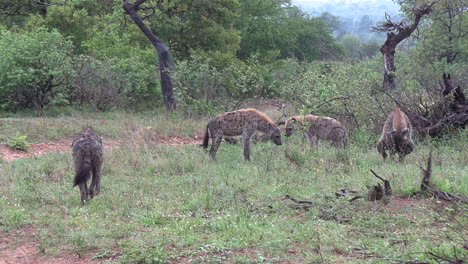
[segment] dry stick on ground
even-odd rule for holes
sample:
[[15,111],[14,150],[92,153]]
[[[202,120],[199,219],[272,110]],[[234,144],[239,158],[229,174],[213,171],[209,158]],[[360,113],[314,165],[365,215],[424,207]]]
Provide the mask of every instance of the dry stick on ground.
[[378,185],[371,186],[367,186],[369,190],[367,200],[370,201],[375,201],[384,199],[384,197],[392,195],[392,191],[391,186],[389,181],[384,179],[378,175],[371,168],[370,170],[374,176],[383,181],[384,185],[383,189],[380,183],[376,184]]
[[314,204],[314,202],[306,200],[298,200],[295,198],[287,194],[283,197],[286,199],[292,200],[294,202],[300,204],[312,204],[310,205]]
[[286,194],[284,197],[284,199],[288,199],[292,201],[297,204],[289,207],[291,207],[295,209],[302,209],[307,210],[314,205],[314,202],[305,200],[299,200],[291,196]]
[[431,197],[438,198],[448,201],[459,201],[468,202],[465,198],[446,192],[433,188],[430,183],[430,179],[432,175],[432,150],[431,148],[427,162],[426,169],[424,169],[421,165],[420,168],[423,174],[423,176],[420,188],[420,193],[425,194],[429,192]]
[[392,195],[392,193],[393,193],[391,188],[390,183],[389,181],[384,179],[378,175],[371,169],[370,170],[373,174],[376,177],[384,182],[384,194],[388,196]]

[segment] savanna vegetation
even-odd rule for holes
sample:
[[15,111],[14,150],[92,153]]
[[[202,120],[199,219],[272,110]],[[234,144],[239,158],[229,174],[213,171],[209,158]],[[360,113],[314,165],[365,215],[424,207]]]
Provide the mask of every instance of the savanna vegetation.
[[[466,260],[467,193],[468,187],[468,103],[466,99],[468,7],[463,0],[416,1],[399,0],[401,15],[388,18],[370,23],[363,18],[362,27],[390,29],[384,33],[370,33],[364,37],[343,26],[343,19],[333,13],[307,14],[288,0],[132,1],[4,0],[0,5],[0,143],[28,151],[29,144],[71,139],[84,127],[92,126],[103,138],[104,152],[101,194],[80,207],[79,191],[71,186],[74,172],[71,154],[60,152],[10,161],[0,159],[0,234],[10,239],[2,254],[29,241],[36,241],[37,254],[45,257],[73,256],[93,262],[122,263],[456,263]],[[203,149],[195,145],[169,146],[161,143],[158,138],[169,137],[200,139],[209,119],[219,113],[245,107],[258,107],[276,121],[292,115],[313,113],[338,119],[349,131],[349,145],[345,150],[335,149],[325,141],[312,150],[299,132],[283,140],[282,146],[262,142],[252,145],[252,162],[243,162],[241,146],[222,143],[215,163]],[[397,106],[405,111],[413,124],[416,148],[403,162],[383,161],[375,148],[387,114]],[[431,11],[422,15],[415,31],[396,46],[394,57],[395,70],[386,72],[395,80],[393,89],[383,88],[384,62],[380,49],[388,36],[413,23],[417,9],[423,3],[431,5]],[[461,201],[435,199],[419,193],[424,168],[432,150],[431,188],[456,195]],[[393,195],[378,201],[367,201],[367,186],[378,182],[369,169],[391,182]],[[343,189],[357,191],[363,198],[349,201],[352,197],[335,197]],[[167,88],[173,89],[174,104],[168,107]]]

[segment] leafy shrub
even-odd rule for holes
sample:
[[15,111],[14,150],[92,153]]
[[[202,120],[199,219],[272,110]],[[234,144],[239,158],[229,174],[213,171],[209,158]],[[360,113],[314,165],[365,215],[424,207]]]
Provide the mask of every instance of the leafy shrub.
[[101,111],[108,111],[118,107],[133,108],[143,107],[160,103],[162,98],[155,66],[143,63],[134,58],[113,58],[102,61],[86,56],[82,56],[76,61],[75,66],[77,73],[75,80],[76,90],[74,94],[71,94],[80,105],[87,104],[91,104]]
[[27,136],[25,135],[23,135],[19,132],[17,132],[16,135],[10,138],[7,144],[8,146],[17,150],[26,151],[28,146],[30,145],[27,141]]
[[230,65],[224,68],[218,68],[213,65],[212,59],[197,55],[193,55],[190,60],[184,61],[178,64],[177,68],[172,74],[175,91],[182,105],[191,110],[196,111],[205,111],[211,109],[216,105],[224,107],[225,111],[236,109],[246,100],[269,96],[273,93],[271,73],[267,67],[260,64],[254,57],[246,63],[235,59]]
[[65,99],[64,93],[66,89],[71,83],[71,78],[74,72],[72,66],[72,56],[73,46],[71,42],[64,38],[55,30],[48,31],[46,28],[39,28],[32,32],[18,33],[10,31],[2,31],[0,34],[0,49],[3,53],[0,57],[0,93],[2,96],[0,99],[0,107],[5,110],[12,110],[28,108],[36,108],[41,109],[51,103],[55,103],[59,104],[68,103]]

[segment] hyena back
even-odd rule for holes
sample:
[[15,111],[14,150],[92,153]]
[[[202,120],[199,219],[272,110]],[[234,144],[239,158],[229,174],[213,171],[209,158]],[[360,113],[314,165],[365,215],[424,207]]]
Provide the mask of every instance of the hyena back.
[[403,161],[405,156],[409,154],[413,151],[415,146],[413,141],[411,137],[412,135],[412,126],[410,121],[407,115],[402,111],[398,107],[389,114],[389,115],[384,125],[381,137],[377,144],[377,148],[379,152],[385,160],[387,156],[386,150],[388,150],[392,159],[396,152],[399,154],[399,160]]
[[281,145],[281,131],[277,124],[272,121],[267,115],[255,109],[242,109],[240,110],[224,113],[216,116],[209,121],[206,130],[203,143],[204,148],[208,147],[209,138],[211,135],[212,141],[212,146],[210,150],[210,155],[213,160],[216,160],[216,153],[222,140],[223,136],[237,136],[242,135],[243,139],[244,155],[245,160],[250,160],[250,140],[255,131],[258,130],[266,134],[267,137],[277,145]]
[[289,137],[293,134],[297,127],[302,128],[306,127],[304,131],[304,135],[308,138],[310,143],[312,147],[318,144],[320,140],[326,140],[331,141],[332,146],[339,148],[345,148],[347,145],[348,136],[346,128],[338,121],[332,118],[323,116],[316,116],[311,114],[305,115],[305,122],[303,121],[303,117],[299,115],[291,117],[287,119],[285,124],[286,128],[285,136]]
[[[91,128],[86,128],[77,135],[72,144],[72,154],[74,162],[75,170],[74,186],[78,185],[80,189],[81,199],[82,205],[88,198],[88,196],[93,197],[100,192],[101,170],[103,159],[103,152],[102,141]],[[92,179],[91,184],[88,189],[87,182],[91,176],[92,173]]]

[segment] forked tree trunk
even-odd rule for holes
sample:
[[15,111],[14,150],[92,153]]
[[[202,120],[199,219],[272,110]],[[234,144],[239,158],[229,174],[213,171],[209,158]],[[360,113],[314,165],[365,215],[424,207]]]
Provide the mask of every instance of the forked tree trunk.
[[128,0],[123,0],[123,8],[130,16],[143,33],[144,33],[156,49],[157,51],[159,62],[159,69],[161,82],[161,86],[164,102],[167,110],[175,110],[177,105],[174,93],[172,81],[170,76],[169,71],[173,66],[170,52],[166,44],[162,41],[155,35],[152,32],[146,25],[143,20],[139,15],[137,11],[142,3],[146,2],[146,0],[138,0],[133,4],[128,2]]
[[411,35],[412,33],[417,27],[422,17],[423,16],[431,12],[431,8],[434,3],[430,4],[421,4],[418,8],[414,10],[414,21],[412,25],[406,26],[403,22],[395,23],[390,20],[390,16],[386,14],[386,21],[375,27],[373,27],[373,31],[383,32],[387,32],[387,39],[384,44],[380,49],[380,51],[384,57],[384,72],[383,89],[388,91],[396,88],[395,81],[395,75],[396,69],[394,60],[396,47],[399,43]]

